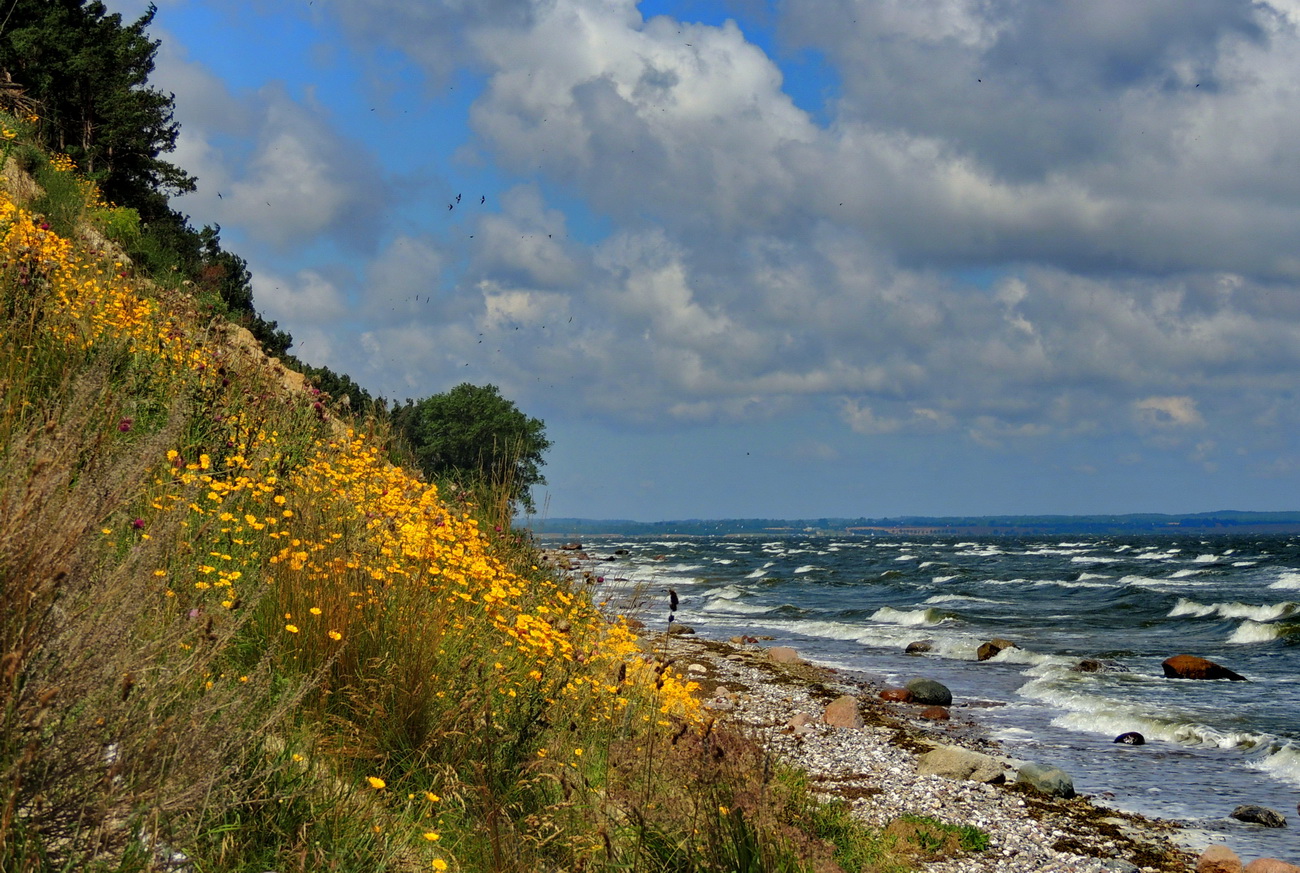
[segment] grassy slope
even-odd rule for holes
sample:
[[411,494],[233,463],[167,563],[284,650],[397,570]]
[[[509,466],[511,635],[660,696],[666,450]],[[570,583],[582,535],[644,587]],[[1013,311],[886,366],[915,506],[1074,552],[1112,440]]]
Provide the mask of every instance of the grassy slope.
[[[850,847],[876,841],[839,810],[813,803],[804,784],[704,719],[688,683],[621,623],[608,621],[585,591],[538,570],[528,544],[478,507],[445,501],[436,487],[388,461],[384,433],[372,422],[340,421],[310,386],[269,362],[223,322],[199,316],[211,303],[145,280],[95,231],[131,226],[68,168],[28,155],[48,184],[42,206],[82,239],[63,238],[21,200],[41,195],[9,165],[0,204],[0,862],[1,870],[245,870],[789,870],[861,868]],[[888,852],[871,870],[904,869]]]

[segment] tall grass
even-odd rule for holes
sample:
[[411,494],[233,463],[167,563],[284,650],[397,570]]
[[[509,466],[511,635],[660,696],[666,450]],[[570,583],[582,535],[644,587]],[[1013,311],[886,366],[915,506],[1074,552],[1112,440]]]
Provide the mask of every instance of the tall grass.
[[[341,421],[301,385],[197,315],[189,299],[132,277],[130,265],[68,241],[85,215],[37,216],[0,190],[0,868],[6,871],[593,870],[692,871],[837,869],[833,840],[884,845],[882,836],[829,816],[802,783],[749,742],[707,721],[686,678],[617,618],[604,615],[582,587],[540,569],[531,542],[510,528],[510,482],[490,482],[451,496],[391,462],[383,425]],[[78,194],[67,167],[44,174],[69,184],[46,187],[44,206]],[[894,866],[854,862],[845,869],[895,870]]]

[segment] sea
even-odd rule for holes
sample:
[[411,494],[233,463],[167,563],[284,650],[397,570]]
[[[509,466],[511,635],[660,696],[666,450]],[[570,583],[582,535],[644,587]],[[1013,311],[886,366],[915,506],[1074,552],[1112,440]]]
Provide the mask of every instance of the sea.
[[[982,723],[1011,757],[1058,766],[1071,775],[1077,791],[1108,807],[1176,821],[1188,849],[1224,842],[1245,858],[1269,856],[1300,863],[1300,539],[1282,535],[997,537],[969,538],[808,535],[762,537],[606,538],[584,543],[606,596],[654,628],[667,626],[670,588],[680,599],[674,618],[706,637],[769,636],[815,662],[896,686],[918,676],[942,681],[954,693],[955,715]],[[1249,681],[1165,679],[1160,663],[1178,653],[1203,656],[1242,675]],[[1285,815],[1289,827],[1271,829],[1230,819],[1229,813],[1242,804],[1264,805]],[[1017,645],[982,663],[975,655],[980,644],[998,636]],[[1113,668],[1106,673],[1071,670],[1083,659],[1103,659]],[[1113,738],[1133,730],[1146,736],[1145,746],[1116,745]],[[907,655],[903,649],[919,639],[933,641],[928,655]]]

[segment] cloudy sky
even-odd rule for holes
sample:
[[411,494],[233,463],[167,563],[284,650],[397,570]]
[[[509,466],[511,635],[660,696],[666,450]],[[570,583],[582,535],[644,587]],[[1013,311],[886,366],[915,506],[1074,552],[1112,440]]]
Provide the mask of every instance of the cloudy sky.
[[[174,160],[199,177],[200,190],[175,202],[196,224],[219,223],[227,246],[251,263],[257,307],[293,333],[296,353],[392,398],[423,397],[465,381],[496,384],[527,413],[544,419],[553,442],[537,503],[544,515],[642,519],[1300,509],[1300,0],[332,0],[158,0],[156,86],[174,92],[182,134]],[[109,0],[129,18],[143,10],[138,0]]]

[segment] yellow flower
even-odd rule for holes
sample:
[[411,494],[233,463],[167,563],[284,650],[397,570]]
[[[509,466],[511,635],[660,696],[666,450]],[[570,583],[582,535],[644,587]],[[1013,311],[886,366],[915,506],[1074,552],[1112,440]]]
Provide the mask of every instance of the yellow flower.
[[341,640],[342,634],[334,630],[329,630],[328,635],[332,640],[337,641]]
[[310,607],[309,612],[313,615],[318,616],[322,614],[322,610],[317,607]]
[[285,630],[290,633],[295,634],[299,632],[299,628],[295,625],[291,624],[285,624]]
[[432,869],[440,872],[448,870],[448,865],[443,859],[434,859],[431,863]]
[[423,833],[423,838],[429,841],[434,842],[440,840],[440,835],[436,832],[431,831]]
[[371,787],[377,790],[385,789],[387,783],[381,778],[373,776],[368,776],[367,780]]
[[437,795],[435,793],[426,791],[424,795],[428,801],[432,803],[439,802],[441,798]]

